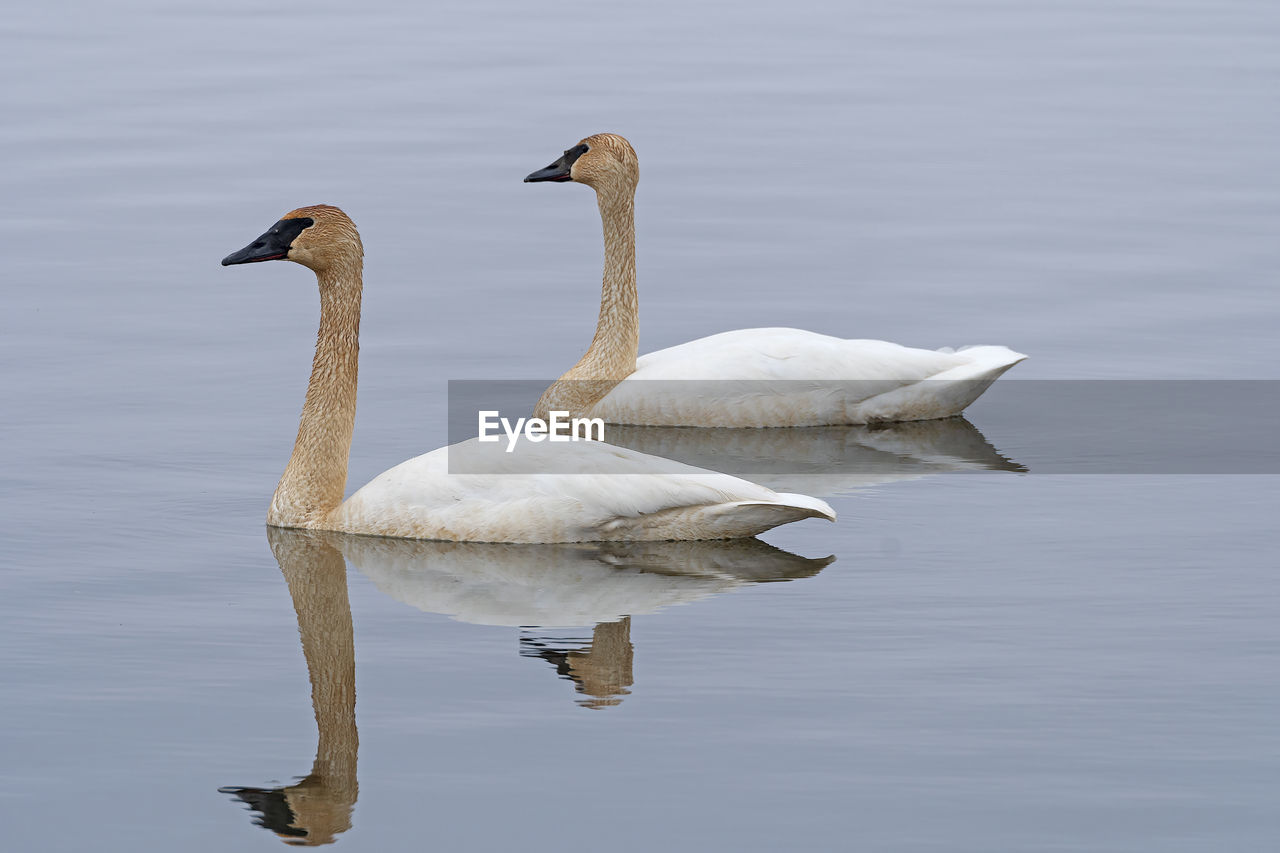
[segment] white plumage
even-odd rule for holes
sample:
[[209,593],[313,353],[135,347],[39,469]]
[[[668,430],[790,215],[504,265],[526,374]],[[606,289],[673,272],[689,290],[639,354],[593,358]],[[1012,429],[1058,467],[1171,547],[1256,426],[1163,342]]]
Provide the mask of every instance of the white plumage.
[[1026,357],[1003,346],[972,347],[954,351],[917,349],[877,340],[848,340],[791,328],[758,328],[720,333],[639,357],[635,372],[616,386],[588,411],[612,423],[659,426],[712,426],[735,427],[810,426],[924,420],[956,416],[1006,370]]
[[599,442],[521,444],[511,453],[500,443],[480,443],[475,438],[411,459],[381,474],[350,497],[335,513],[333,529],[382,536],[476,542],[536,543],[731,538],[751,536],[781,524],[813,517],[835,520],[834,511],[823,501],[802,495],[779,493],[742,479]]

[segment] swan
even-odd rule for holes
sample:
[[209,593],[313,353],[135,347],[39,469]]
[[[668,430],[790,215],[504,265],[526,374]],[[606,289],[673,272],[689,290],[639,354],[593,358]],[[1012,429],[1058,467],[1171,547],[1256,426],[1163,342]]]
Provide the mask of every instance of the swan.
[[500,444],[466,441],[413,458],[383,473],[343,501],[356,406],[359,319],[362,293],[363,247],[354,222],[336,206],[318,205],[292,210],[252,243],[222,260],[223,266],[286,259],[310,268],[316,274],[321,300],[321,317],[311,375],[293,453],[272,498],[267,520],[269,526],[322,530],[414,539],[523,543],[739,538],[752,536],[781,524],[813,517],[836,519],[826,502],[802,495],[782,494],[744,480],[598,442],[524,443],[519,453],[506,453]]
[[604,229],[605,257],[601,306],[595,335],[585,355],[542,394],[535,413],[558,409],[629,425],[717,427],[791,427],[925,420],[956,416],[1005,371],[1026,357],[1003,346],[978,346],[952,350],[924,350],[876,340],[850,340],[789,328],[744,329],[713,335],[639,357],[634,234],[634,196],[639,174],[638,157],[628,141],[617,134],[601,133],[583,139],[552,164],[525,177],[525,182],[579,182],[595,189]]

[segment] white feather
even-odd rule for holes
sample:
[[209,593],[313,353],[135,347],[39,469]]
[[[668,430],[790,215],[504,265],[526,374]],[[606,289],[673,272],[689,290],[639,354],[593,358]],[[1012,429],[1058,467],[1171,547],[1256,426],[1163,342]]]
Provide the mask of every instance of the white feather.
[[835,513],[823,500],[778,492],[738,478],[598,442],[554,443],[523,443],[510,454],[502,443],[482,443],[474,438],[409,460],[383,473],[352,495],[334,514],[331,529],[382,536],[476,542],[537,543],[731,538],[753,536],[778,525],[814,516],[835,521]]
[[758,328],[720,333],[639,357],[636,371],[593,406],[589,413],[612,423],[659,426],[712,426],[735,427],[810,426],[924,420],[956,416],[1004,372],[1026,357],[1003,346],[968,347],[955,351],[917,349],[877,340],[850,340],[789,328]]

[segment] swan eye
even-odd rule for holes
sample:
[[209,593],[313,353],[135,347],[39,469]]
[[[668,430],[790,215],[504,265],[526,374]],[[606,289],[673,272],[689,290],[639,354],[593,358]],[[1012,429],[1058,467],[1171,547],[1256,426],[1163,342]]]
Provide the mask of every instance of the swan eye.
[[572,166],[573,163],[590,149],[586,144],[581,144],[572,148],[568,149],[564,152],[563,161],[566,166]]
[[299,217],[279,221],[272,227],[269,233],[274,243],[280,246],[291,246],[303,231],[314,224],[314,219],[307,217]]

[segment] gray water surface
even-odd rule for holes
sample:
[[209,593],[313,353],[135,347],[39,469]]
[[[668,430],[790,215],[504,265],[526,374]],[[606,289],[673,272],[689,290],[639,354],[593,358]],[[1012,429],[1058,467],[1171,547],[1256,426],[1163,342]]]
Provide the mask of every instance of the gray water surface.
[[[0,836],[5,850],[265,850],[301,840],[357,850],[1228,850],[1268,849],[1280,833],[1273,802],[1280,769],[1274,449],[1252,477],[1219,461],[1230,410],[1179,420],[1178,466],[1149,465],[1160,432],[1132,412],[1021,406],[1016,380],[1059,380],[1276,380],[1280,241],[1280,10],[1261,1],[1049,2],[473,4],[80,2],[15,6],[0,25],[0,179],[5,309],[0,313],[1,707]],[[1001,343],[1031,355],[968,411],[956,452],[894,434],[839,442],[875,458],[875,477],[831,486],[838,524],[810,521],[773,530],[757,548],[449,550],[265,533],[263,515],[296,431],[319,308],[310,272],[287,263],[224,269],[217,262],[300,204],[338,203],[359,223],[367,252],[360,399],[349,486],[446,441],[448,380],[555,377],[583,352],[596,317],[601,257],[598,215],[588,188],[520,183],[584,135],[605,130],[627,134],[640,153],[639,266],[644,351],[733,328],[780,324],[921,346]]]

